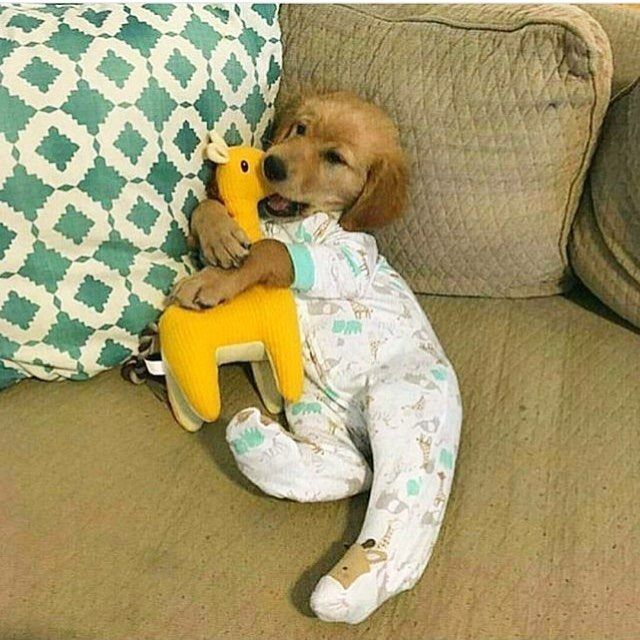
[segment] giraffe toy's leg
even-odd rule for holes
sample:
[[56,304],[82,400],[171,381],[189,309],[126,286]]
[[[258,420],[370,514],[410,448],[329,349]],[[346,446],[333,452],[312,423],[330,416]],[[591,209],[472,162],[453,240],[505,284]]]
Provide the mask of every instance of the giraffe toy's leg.
[[[161,317],[159,324],[162,357],[168,371],[170,372],[174,389],[172,407],[177,418],[190,431],[196,422],[188,416],[192,413],[199,417],[201,421],[215,421],[220,415],[220,395],[218,379],[218,366],[216,360],[216,353],[219,346],[216,336],[211,330],[211,323],[220,315],[217,309],[201,312],[197,312],[170,306]],[[187,416],[186,421],[182,422],[181,415]]]
[[300,398],[304,383],[301,346],[299,341],[290,340],[285,332],[274,335],[265,336],[265,348],[271,365],[278,390],[286,402],[295,402]]
[[275,414],[280,413],[283,409],[283,399],[278,389],[273,371],[269,360],[265,360],[250,363],[255,382],[262,400],[265,406],[270,413]]
[[205,422],[194,410],[186,397],[175,380],[171,371],[167,368],[165,373],[167,386],[167,392],[170,405],[175,418],[180,425],[188,431],[195,432],[199,430]]
[[164,345],[162,351],[167,371],[168,388],[172,408],[176,417],[182,426],[192,432],[197,418],[202,422],[212,422],[218,419],[221,408],[221,404],[218,375],[218,367],[215,356],[215,349],[209,348],[199,348],[195,343],[189,350],[187,344],[183,341],[184,353],[177,353],[175,348],[170,355],[165,352]]

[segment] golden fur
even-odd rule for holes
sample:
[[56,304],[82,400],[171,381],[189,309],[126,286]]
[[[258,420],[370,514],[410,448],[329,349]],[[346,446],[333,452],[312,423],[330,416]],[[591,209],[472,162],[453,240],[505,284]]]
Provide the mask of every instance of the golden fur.
[[[403,211],[406,199],[407,171],[405,158],[399,143],[397,129],[389,117],[378,107],[345,91],[302,97],[283,110],[277,122],[273,143],[266,156],[276,155],[284,161],[288,170],[287,178],[273,185],[282,196],[306,204],[303,216],[320,211],[342,212],[341,225],[350,230],[365,230],[381,227],[399,216]],[[327,152],[336,152],[343,161],[336,164],[327,161]],[[304,126],[304,133],[298,133],[299,124]]]
[[[407,168],[395,125],[381,109],[349,93],[337,92],[302,97],[283,111],[278,119],[272,145],[264,157],[276,156],[286,169],[286,177],[271,182],[280,196],[301,205],[297,210],[302,216],[321,211],[336,213],[343,228],[353,231],[380,228],[401,215],[406,202]],[[250,246],[245,235],[219,202],[211,199],[201,203],[192,216],[191,240],[198,243],[205,258],[212,265],[194,275],[179,282],[172,295],[172,300],[186,308],[207,308],[231,298],[257,283],[274,286],[289,286],[293,280],[293,269],[285,246],[275,240],[265,239]],[[210,199],[217,196],[212,186],[209,191]]]

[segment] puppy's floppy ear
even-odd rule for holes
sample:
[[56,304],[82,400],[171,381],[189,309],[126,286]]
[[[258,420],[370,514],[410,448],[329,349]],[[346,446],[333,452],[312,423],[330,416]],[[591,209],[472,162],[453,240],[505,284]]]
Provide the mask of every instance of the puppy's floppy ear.
[[341,217],[340,224],[345,230],[352,231],[368,230],[382,227],[400,216],[403,212],[406,203],[407,193],[407,166],[405,157],[400,149],[393,149],[382,153],[379,157],[375,159],[369,170],[363,190],[353,204]]

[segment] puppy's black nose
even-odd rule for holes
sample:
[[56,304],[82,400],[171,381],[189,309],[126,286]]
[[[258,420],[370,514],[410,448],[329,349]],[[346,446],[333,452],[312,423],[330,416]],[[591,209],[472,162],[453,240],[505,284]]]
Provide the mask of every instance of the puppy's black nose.
[[264,161],[264,173],[267,179],[271,181],[281,181],[287,178],[287,171],[285,163],[280,157],[273,155],[268,155]]

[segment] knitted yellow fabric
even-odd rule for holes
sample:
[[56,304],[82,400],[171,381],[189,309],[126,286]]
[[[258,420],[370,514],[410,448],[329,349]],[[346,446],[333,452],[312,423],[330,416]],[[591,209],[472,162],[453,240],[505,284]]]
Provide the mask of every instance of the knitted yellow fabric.
[[[238,346],[234,353],[240,353],[239,360],[251,360],[253,357],[242,357],[243,347],[250,354],[252,344],[262,343],[272,367],[278,391],[288,401],[296,401],[301,396],[303,375],[301,344],[295,303],[291,289],[268,288],[257,285],[247,290],[232,300],[206,311],[193,311],[173,305],[166,309],[160,320],[159,330],[163,360],[168,371],[192,410],[204,421],[214,421],[219,417],[221,406],[218,379],[219,349],[226,347]],[[269,194],[260,169],[260,163],[263,153],[258,149],[246,147],[233,147],[228,150],[229,161],[218,166],[216,175],[219,193],[229,212],[244,230],[253,243],[261,238],[257,203]]]

